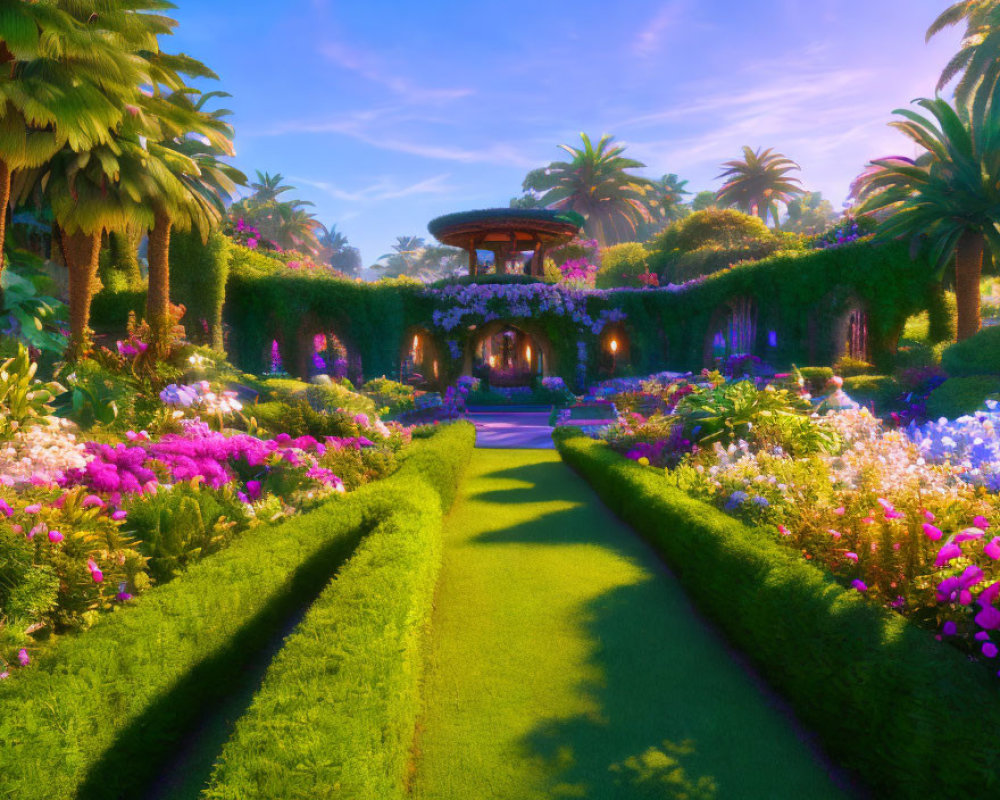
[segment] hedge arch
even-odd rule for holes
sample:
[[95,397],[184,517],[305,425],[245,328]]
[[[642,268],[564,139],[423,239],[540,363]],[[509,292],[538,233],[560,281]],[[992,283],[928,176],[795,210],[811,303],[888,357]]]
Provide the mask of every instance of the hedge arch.
[[[435,388],[441,385],[441,367],[443,356],[441,345],[431,330],[424,326],[417,325],[407,328],[399,347],[399,368],[398,379],[402,382],[409,383],[422,388]],[[438,378],[434,377],[434,363],[438,364]],[[421,380],[416,380],[418,375]]]
[[758,302],[754,296],[739,296],[728,301],[713,312],[704,339],[704,353],[703,362],[706,367],[711,367],[733,355],[758,355],[760,349],[758,341]]
[[[478,363],[479,353],[487,341],[509,332],[514,334],[516,351],[514,358],[516,363],[525,367],[528,374],[545,377],[554,374],[559,374],[557,366],[554,362],[557,358],[551,341],[543,327],[528,319],[497,319],[478,327],[469,338],[464,354],[462,370],[463,375],[489,378],[491,371],[498,369],[494,364]],[[526,348],[530,348],[530,356],[527,355]],[[493,376],[497,378],[497,372],[492,372]]]

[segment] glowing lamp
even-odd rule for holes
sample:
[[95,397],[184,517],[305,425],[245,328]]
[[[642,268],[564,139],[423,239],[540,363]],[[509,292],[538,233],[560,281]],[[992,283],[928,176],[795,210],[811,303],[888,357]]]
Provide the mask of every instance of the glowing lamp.
[[495,355],[490,355],[488,359],[489,366],[492,368],[495,367],[496,359]]
[[529,363],[530,364],[532,353],[530,345],[528,345],[525,349],[525,353],[526,359]]
[[618,347],[618,343],[616,339],[611,339],[610,344],[610,349],[613,354],[617,353]]

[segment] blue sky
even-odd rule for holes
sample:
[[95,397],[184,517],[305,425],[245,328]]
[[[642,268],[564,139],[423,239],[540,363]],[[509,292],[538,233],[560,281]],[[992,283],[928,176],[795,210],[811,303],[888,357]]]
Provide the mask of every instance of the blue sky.
[[940,70],[956,49],[960,33],[954,29],[924,43],[926,27],[948,3],[944,0],[740,0],[498,1],[268,0],[177,0],[179,28],[167,47],[202,59],[220,75],[237,132],[237,166],[283,173],[326,224],[336,224],[361,251],[366,266],[388,250],[396,235],[427,235],[426,222],[441,213],[509,204],[527,171],[559,158],[558,143],[578,143],[580,132],[615,135],[653,178],[674,171],[694,190],[718,188],[719,163],[738,156],[743,145],[776,148],[801,164],[803,184],[841,205],[851,181],[870,158],[895,153],[913,155],[913,147],[886,125],[893,109],[933,93]]

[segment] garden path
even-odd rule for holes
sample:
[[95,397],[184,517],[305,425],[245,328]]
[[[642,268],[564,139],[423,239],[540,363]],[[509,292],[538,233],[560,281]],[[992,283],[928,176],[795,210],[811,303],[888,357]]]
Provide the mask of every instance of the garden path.
[[477,428],[477,447],[486,448],[508,448],[553,449],[552,428],[549,424],[550,411],[547,409],[543,411],[528,411],[470,412],[469,418]]
[[417,800],[575,798],[614,800],[618,798],[831,798],[848,796],[835,782],[826,763],[780,706],[691,607],[676,580],[632,531],[617,520],[551,450],[476,450],[463,491],[446,522],[444,558],[429,645],[424,715],[418,730],[412,789]]

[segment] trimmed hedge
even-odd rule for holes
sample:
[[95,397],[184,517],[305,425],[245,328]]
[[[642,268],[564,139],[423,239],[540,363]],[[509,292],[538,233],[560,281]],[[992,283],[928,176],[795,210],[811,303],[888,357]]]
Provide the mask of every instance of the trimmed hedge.
[[1000,376],[976,375],[966,377],[950,378],[932,391],[928,397],[926,404],[928,416],[934,419],[944,417],[952,419],[973,413],[984,408],[987,399],[1000,393]]
[[457,426],[415,445],[395,475],[277,525],[266,525],[250,531],[229,548],[202,561],[169,584],[152,590],[134,606],[103,618],[90,632],[60,641],[47,656],[0,686],[0,797],[21,800],[138,797],[200,715],[234,681],[255,653],[272,641],[292,614],[319,593],[366,534],[384,522],[391,510],[401,506],[421,481],[450,503],[474,440],[469,426]]
[[987,327],[968,339],[950,345],[942,352],[941,365],[950,377],[963,377],[979,375],[1000,375],[1000,327]]
[[[423,633],[429,620],[441,555],[442,497],[447,507],[457,478],[450,469],[461,462],[443,450],[430,459],[425,451],[402,470],[413,480],[405,497],[399,497],[385,519],[368,537],[311,608],[269,668],[265,682],[222,753],[205,796],[219,800],[249,800],[338,796],[376,800],[405,796],[407,773],[420,703]],[[471,451],[471,430],[466,429],[458,453]],[[425,484],[428,467],[438,492]]]
[[558,447],[565,461],[586,478],[610,508],[643,535],[671,566],[695,602],[757,665],[766,678],[792,702],[800,719],[820,734],[829,752],[865,778],[876,796],[890,798],[995,797],[1000,789],[1000,753],[994,745],[996,719],[1000,719],[1000,698],[990,674],[903,618],[865,600],[760,529],[754,529],[665,484],[658,471],[631,463],[603,444],[579,435],[559,438]]

